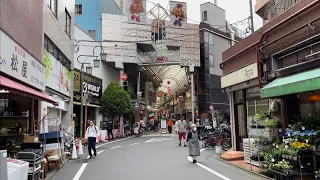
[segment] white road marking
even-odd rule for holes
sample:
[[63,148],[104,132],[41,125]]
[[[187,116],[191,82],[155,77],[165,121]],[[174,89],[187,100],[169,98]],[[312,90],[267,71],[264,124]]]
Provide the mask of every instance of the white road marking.
[[[97,147],[96,145],[96,149],[102,146],[110,144],[121,141],[131,138],[129,137],[127,138],[121,139],[110,142],[98,145]],[[88,159],[91,157],[88,155],[87,158]]]
[[110,148],[111,149],[121,148],[120,147],[122,146],[118,146]]
[[98,152],[96,153],[99,154],[103,152],[103,150]]
[[158,142],[165,141],[172,140],[172,138],[153,138],[155,139],[151,139],[145,142],[146,143],[154,142]]
[[130,146],[135,145],[141,144],[139,143],[132,143],[134,144],[129,144]]
[[74,180],[79,180],[88,163],[83,163],[82,165],[73,179]]
[[[215,175],[223,179],[224,180],[232,180],[215,171],[205,166],[198,162],[195,164],[202,168]],[[193,161],[192,157],[189,156],[187,159],[191,162]],[[205,149],[201,149],[200,152],[207,150]]]

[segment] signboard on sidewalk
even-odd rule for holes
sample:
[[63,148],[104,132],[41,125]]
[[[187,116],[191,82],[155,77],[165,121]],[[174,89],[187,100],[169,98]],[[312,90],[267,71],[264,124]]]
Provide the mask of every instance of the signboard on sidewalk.
[[166,129],[167,127],[166,120],[161,120],[161,129]]

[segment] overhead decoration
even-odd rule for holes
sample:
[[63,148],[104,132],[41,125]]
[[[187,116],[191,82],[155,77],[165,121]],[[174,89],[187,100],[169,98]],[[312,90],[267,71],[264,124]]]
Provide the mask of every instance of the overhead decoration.
[[186,27],[186,22],[187,24],[186,18],[187,16],[186,11],[187,13],[186,3],[182,2],[180,2],[170,1],[171,13],[172,14],[171,19],[172,20],[174,25],[176,26],[183,27],[181,26]]
[[129,8],[129,14],[128,12],[129,20],[130,22],[139,23],[144,23],[146,19],[145,6],[146,8],[146,0],[128,0]]

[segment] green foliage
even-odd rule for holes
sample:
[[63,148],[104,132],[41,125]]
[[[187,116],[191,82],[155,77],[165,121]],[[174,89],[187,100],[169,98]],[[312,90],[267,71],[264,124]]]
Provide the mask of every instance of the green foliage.
[[271,111],[265,111],[259,110],[259,113],[255,115],[255,116],[252,121],[252,124],[258,124],[265,127],[271,127],[269,128],[277,126],[280,121],[278,117],[274,115],[275,114]]
[[111,119],[113,119],[119,115],[121,116],[121,115],[125,118],[132,118],[134,113],[134,109],[132,104],[130,102],[130,98],[128,94],[125,90],[114,83],[110,83],[106,89],[104,91],[101,100],[101,104],[100,113],[101,113],[105,116]]

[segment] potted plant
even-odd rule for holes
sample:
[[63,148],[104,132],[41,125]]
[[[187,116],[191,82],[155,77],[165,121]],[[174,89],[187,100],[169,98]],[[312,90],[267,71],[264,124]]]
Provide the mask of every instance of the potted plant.
[[215,149],[216,154],[221,154],[222,151],[221,140],[219,139],[216,144]]
[[319,168],[316,172],[315,170],[315,178],[316,180],[320,180],[320,170]]
[[296,162],[297,158],[297,154],[296,150],[292,149],[288,149],[287,153],[288,152],[289,159],[291,160],[295,160]]
[[290,163],[284,160],[280,161],[276,164],[274,166],[275,169],[285,173],[287,175],[291,175],[292,173],[293,166],[291,165],[290,164]]

